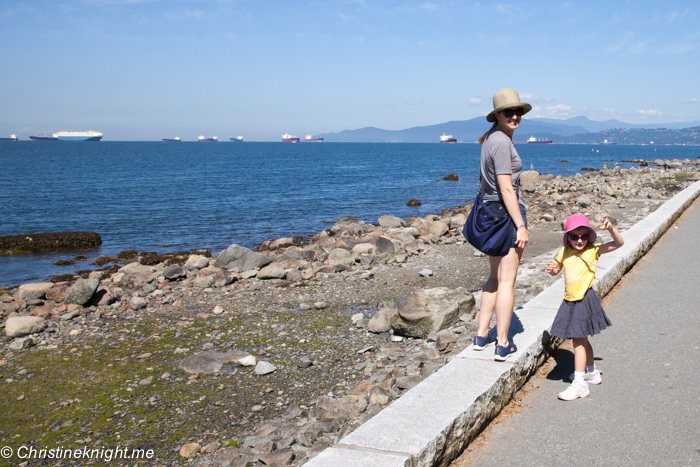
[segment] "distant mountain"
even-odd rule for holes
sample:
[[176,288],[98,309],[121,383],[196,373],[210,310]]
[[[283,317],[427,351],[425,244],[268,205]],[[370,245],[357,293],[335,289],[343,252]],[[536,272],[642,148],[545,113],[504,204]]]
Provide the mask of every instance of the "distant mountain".
[[700,125],[700,121],[688,122],[661,123],[659,124],[631,124],[612,119],[604,121],[593,121],[584,116],[580,116],[562,120],[543,118],[534,118],[529,120],[545,123],[548,123],[559,126],[564,125],[583,128],[588,132],[597,132],[605,130],[625,128],[632,129],[659,129],[663,128],[668,129],[679,129],[695,127]]
[[[591,121],[587,117],[582,116],[563,120],[536,118],[523,118],[519,127],[514,134],[514,141],[525,141],[531,136],[551,139],[555,142],[570,142],[589,141],[600,142],[615,136],[598,134],[607,130],[631,129],[655,131],[672,130],[681,130],[699,126],[700,122],[634,125],[615,120],[608,120],[603,122]],[[353,130],[346,130],[335,133],[327,133],[320,135],[326,142],[373,142],[436,143],[443,133],[451,135],[460,142],[475,143],[491,126],[483,116],[463,121],[452,121],[435,125],[414,127],[402,130],[386,130],[374,127],[369,127]],[[642,144],[641,140],[634,136],[634,141],[641,141],[633,144]],[[647,138],[648,135],[639,133],[639,138]]]
[[[327,133],[320,135],[328,142],[391,142],[432,143],[439,142],[439,138],[443,133],[450,134],[460,142],[474,142],[492,126],[482,117],[478,117],[470,120],[460,121],[452,121],[440,124],[410,128],[402,130],[385,130],[374,127],[368,127],[355,130],[346,130],[336,133]],[[580,126],[565,125],[548,122],[540,122],[535,120],[523,119],[514,139],[525,141],[531,134],[546,132],[561,135],[572,135],[580,133],[586,133],[586,129]]]
[[551,135],[550,138],[556,143],[569,143],[590,144],[601,143],[606,140],[611,143],[624,144],[649,144],[653,142],[657,144],[686,145],[700,145],[700,126],[678,129],[658,129],[632,128],[610,129],[594,133],[588,133],[569,136]]

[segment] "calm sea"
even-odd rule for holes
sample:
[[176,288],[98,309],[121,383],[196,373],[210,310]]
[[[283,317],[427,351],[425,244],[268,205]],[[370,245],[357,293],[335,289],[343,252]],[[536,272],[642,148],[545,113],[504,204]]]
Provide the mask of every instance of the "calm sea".
[[[0,287],[91,268],[88,264],[98,255],[113,255],[128,249],[163,252],[206,248],[215,253],[233,243],[249,247],[277,237],[312,234],[329,227],[341,216],[351,215],[373,223],[384,213],[402,217],[423,216],[473,200],[477,184],[480,147],[475,144],[298,143],[96,142],[19,142],[0,142],[0,163],[4,173],[0,180],[0,236],[61,231],[94,231],[102,235],[103,246],[83,254],[89,259],[64,268],[52,264],[59,259],[72,259],[75,254],[67,253],[0,257]],[[570,175],[585,167],[602,168],[605,161],[611,168],[616,161],[640,158],[696,159],[700,154],[700,147],[537,145],[517,145],[526,169],[532,164],[537,172]],[[451,173],[459,174],[458,182],[438,181]],[[414,197],[423,205],[412,209],[404,204]]]

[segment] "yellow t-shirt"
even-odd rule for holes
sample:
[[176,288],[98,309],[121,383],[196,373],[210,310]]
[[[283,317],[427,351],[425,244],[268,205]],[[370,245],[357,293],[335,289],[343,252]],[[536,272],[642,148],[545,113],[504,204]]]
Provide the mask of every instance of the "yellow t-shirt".
[[563,247],[559,252],[556,258],[557,261],[563,264],[564,275],[565,279],[565,290],[564,299],[568,301],[577,301],[582,299],[589,288],[593,285],[596,275],[596,267],[599,256],[599,248],[600,244],[589,245],[580,253],[570,246]]

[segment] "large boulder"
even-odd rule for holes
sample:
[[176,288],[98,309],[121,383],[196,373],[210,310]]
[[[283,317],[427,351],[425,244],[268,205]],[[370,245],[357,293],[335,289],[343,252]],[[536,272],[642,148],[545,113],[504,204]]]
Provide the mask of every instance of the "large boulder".
[[216,255],[214,265],[216,267],[226,269],[236,269],[241,272],[252,270],[256,268],[261,268],[271,263],[273,259],[255,252],[249,249],[236,244],[232,244],[225,250]]
[[328,263],[333,266],[338,265],[351,266],[355,264],[355,261],[350,251],[340,248],[336,248],[331,251],[328,257]]
[[378,222],[381,227],[386,229],[393,228],[397,228],[406,227],[406,223],[403,219],[393,216],[387,215],[383,215],[379,217]]
[[466,294],[444,287],[435,288],[419,290],[396,297],[395,301],[398,313],[392,320],[392,326],[396,333],[418,338],[426,338],[430,332],[436,332],[454,325],[462,314],[472,318],[475,314],[475,300],[472,294]]
[[288,250],[280,256],[279,261],[283,261],[289,259],[297,261],[313,261],[315,257],[315,252],[312,250],[295,249],[293,250]]
[[10,338],[20,337],[40,332],[46,328],[46,323],[44,318],[35,316],[15,316],[8,319],[5,324],[5,333]]
[[396,254],[396,249],[392,241],[384,237],[378,237],[375,242],[373,253],[376,256],[390,256]]
[[197,270],[205,268],[209,265],[209,258],[201,255],[190,255],[184,266],[187,270]]
[[271,263],[263,268],[258,272],[256,277],[263,280],[270,279],[283,279],[286,274],[284,267],[277,263]]
[[440,237],[446,234],[449,230],[449,225],[446,223],[442,221],[435,221],[431,226],[429,230],[431,234],[432,234],[436,237]]
[[368,227],[363,220],[350,216],[346,216],[339,219],[336,224],[330,229],[338,234],[346,233],[350,235],[360,235],[365,233],[369,230]]
[[45,298],[46,292],[53,287],[53,283],[49,282],[42,282],[38,283],[31,283],[20,285],[18,289],[21,300],[25,300],[25,301],[37,299],[41,299]]
[[65,305],[72,304],[76,304],[82,306],[86,305],[89,302],[96,291],[100,283],[100,279],[96,277],[88,279],[78,279],[69,290],[64,301]]

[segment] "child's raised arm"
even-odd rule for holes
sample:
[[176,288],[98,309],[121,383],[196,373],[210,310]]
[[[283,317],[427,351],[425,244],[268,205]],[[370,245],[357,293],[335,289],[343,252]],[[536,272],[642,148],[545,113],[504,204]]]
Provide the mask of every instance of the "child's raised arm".
[[556,276],[561,270],[563,266],[563,264],[558,261],[556,259],[547,264],[546,271],[548,273],[552,276]]
[[607,214],[602,218],[598,220],[601,222],[601,228],[610,232],[613,240],[600,245],[599,250],[600,255],[608,253],[613,251],[619,248],[624,245],[624,241],[621,235],[609,220]]

